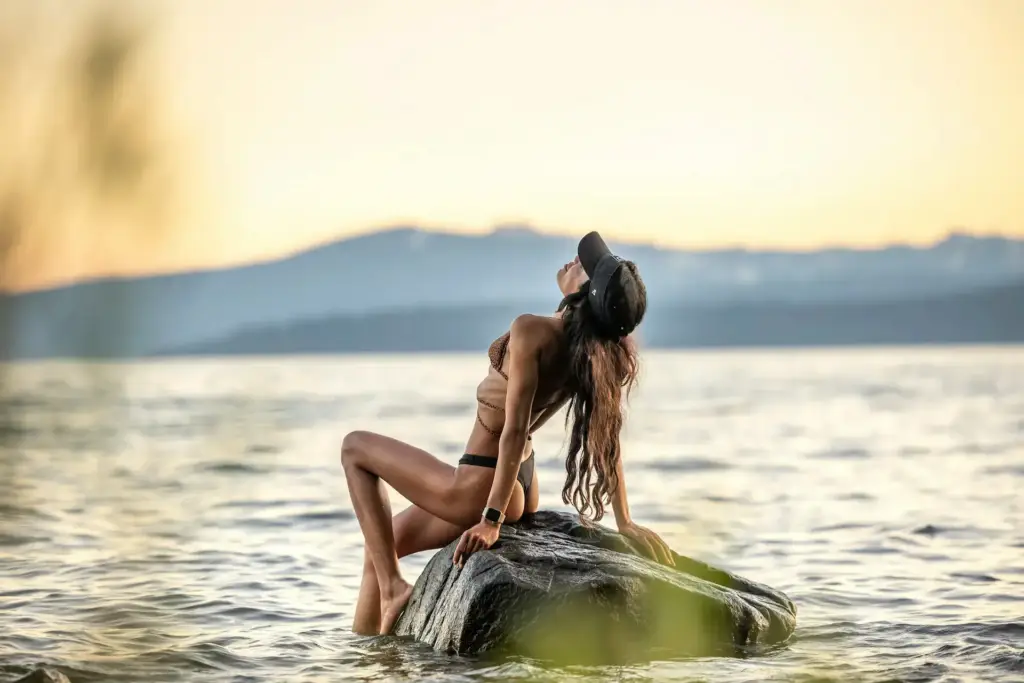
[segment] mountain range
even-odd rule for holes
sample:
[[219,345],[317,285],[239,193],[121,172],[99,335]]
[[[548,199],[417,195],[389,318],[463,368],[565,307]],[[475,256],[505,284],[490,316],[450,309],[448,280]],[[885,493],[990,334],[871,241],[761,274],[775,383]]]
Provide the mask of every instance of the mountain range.
[[[134,278],[105,278],[50,289],[0,296],[0,359],[43,358],[127,358],[200,353],[312,353],[478,349],[500,334],[519,311],[550,313],[559,302],[553,274],[574,255],[577,237],[550,236],[523,226],[504,226],[484,235],[458,235],[403,226],[330,243],[273,261],[219,269]],[[609,241],[611,248],[638,264],[648,288],[650,307],[643,335],[654,346],[792,345],[815,344],[1024,342],[1024,239],[954,233],[929,246],[894,245],[875,249],[830,248],[813,251],[730,249],[691,251]]]

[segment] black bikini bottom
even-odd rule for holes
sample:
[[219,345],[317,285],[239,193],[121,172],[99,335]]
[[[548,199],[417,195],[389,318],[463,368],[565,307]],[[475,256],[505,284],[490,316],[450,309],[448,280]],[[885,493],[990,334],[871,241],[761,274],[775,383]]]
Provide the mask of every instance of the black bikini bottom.
[[[535,463],[534,462],[534,454],[532,451],[530,456],[521,463],[517,476],[517,480],[522,484],[524,491],[528,497],[533,479]],[[497,462],[497,457],[484,456],[471,454],[465,454],[459,459],[459,464],[496,468]]]

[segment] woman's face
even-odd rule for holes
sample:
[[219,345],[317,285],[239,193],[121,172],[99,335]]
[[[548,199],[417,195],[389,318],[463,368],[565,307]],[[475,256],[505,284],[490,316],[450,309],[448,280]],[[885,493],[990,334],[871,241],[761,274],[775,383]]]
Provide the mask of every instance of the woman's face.
[[583,284],[589,279],[577,256],[574,260],[564,265],[558,272],[556,276],[556,280],[559,288],[563,296],[567,296],[578,291]]

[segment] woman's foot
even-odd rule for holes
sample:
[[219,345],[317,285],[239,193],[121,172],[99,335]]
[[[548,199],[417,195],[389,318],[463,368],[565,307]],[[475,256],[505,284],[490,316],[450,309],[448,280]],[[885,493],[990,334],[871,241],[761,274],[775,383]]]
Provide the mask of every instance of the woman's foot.
[[401,613],[411,596],[413,590],[413,586],[401,578],[388,589],[387,598],[382,590],[381,609],[381,622],[379,635],[388,635],[395,625]]

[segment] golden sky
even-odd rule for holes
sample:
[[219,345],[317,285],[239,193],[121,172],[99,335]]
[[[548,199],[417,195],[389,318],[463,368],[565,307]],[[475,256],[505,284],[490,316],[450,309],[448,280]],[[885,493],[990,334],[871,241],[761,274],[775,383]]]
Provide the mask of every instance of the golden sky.
[[598,228],[613,237],[698,247],[732,244],[805,247],[936,239],[958,225],[980,232],[1024,233],[1024,3],[1016,0],[555,0],[301,0],[184,0],[166,5],[161,50],[170,97],[198,152],[216,209],[189,259],[248,258],[398,222],[481,232],[500,222],[527,222],[547,231],[571,234]]

